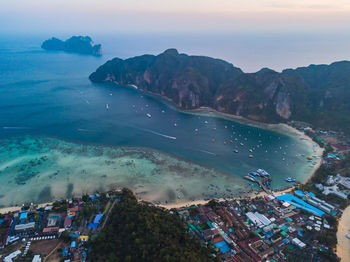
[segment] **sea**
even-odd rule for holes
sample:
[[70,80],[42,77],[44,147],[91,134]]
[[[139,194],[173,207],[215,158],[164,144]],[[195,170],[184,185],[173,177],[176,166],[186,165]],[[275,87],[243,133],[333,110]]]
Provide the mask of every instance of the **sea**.
[[[37,36],[0,36],[0,206],[19,205],[25,203],[38,203],[129,186],[139,197],[158,203],[167,203],[216,197],[232,197],[258,190],[257,186],[243,178],[247,173],[262,168],[271,174],[273,190],[291,185],[284,180],[290,176],[302,182],[311,175],[315,162],[309,161],[305,157],[314,155],[314,148],[298,136],[245,124],[212,115],[180,112],[160,99],[145,94],[133,88],[123,86],[94,84],[89,81],[88,76],[106,61],[116,56],[124,58],[145,53],[155,53],[166,45],[166,41],[145,40],[144,49],[136,36],[114,37],[103,36],[94,40],[103,45],[104,55],[99,57],[41,50],[41,42],[52,36],[41,35]],[[167,43],[176,48],[176,39]],[[185,46],[185,42],[179,42],[179,46]]]

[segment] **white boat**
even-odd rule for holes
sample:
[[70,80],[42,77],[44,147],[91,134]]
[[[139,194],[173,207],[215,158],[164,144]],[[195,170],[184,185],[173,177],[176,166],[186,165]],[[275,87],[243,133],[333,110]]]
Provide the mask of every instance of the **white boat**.
[[269,176],[269,173],[266,171],[262,169],[259,169],[255,172],[263,176]]
[[106,110],[109,110],[109,106],[110,105],[106,104]]
[[296,180],[295,179],[291,177],[287,177],[286,180],[287,182],[292,183],[290,182],[295,182]]
[[151,118],[151,114],[147,113],[146,116],[149,118]]

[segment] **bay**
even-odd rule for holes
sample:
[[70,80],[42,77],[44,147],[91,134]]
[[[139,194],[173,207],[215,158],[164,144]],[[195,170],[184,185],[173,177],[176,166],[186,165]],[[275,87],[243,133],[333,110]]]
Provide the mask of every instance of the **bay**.
[[[91,168],[89,178],[90,186],[78,189],[79,179],[66,179],[72,176],[79,176],[80,169],[67,173],[67,169],[80,165],[83,158],[79,150],[75,150],[81,145],[91,146],[88,150],[103,148],[108,151],[135,148],[140,152],[149,152],[162,155],[162,158],[173,159],[186,166],[191,163],[210,173],[213,167],[218,174],[210,174],[211,179],[203,179],[203,176],[191,171],[192,184],[201,184],[190,194],[186,193],[188,199],[202,198],[214,195],[215,191],[210,194],[204,194],[213,183],[212,177],[221,188],[216,190],[220,196],[227,196],[227,188],[223,186],[227,181],[227,173],[231,177],[232,188],[237,193],[247,188],[248,183],[242,179],[248,172],[261,168],[267,170],[272,176],[272,188],[276,189],[286,186],[285,178],[290,176],[302,181],[310,175],[313,168],[305,157],[314,153],[310,145],[296,137],[216,117],[179,112],[157,99],[128,87],[92,84],[88,79],[89,74],[111,57],[111,52],[102,58],[57,52],[47,52],[40,49],[40,37],[24,39],[2,38],[0,42],[0,138],[2,142],[0,152],[0,167],[1,195],[8,196],[17,191],[28,192],[33,185],[30,181],[38,178],[35,174],[47,174],[35,182],[41,184],[40,190],[31,193],[30,200],[36,202],[67,196],[66,190],[61,191],[57,190],[45,196],[44,188],[53,186],[56,182],[47,178],[48,174],[57,172],[57,168],[62,168],[59,186],[65,189],[74,181],[70,194],[90,193],[108,188],[113,178],[104,182],[98,168],[105,169],[104,159]],[[42,162],[38,165],[30,167],[30,161],[36,161],[45,155],[50,156],[49,150],[55,144],[59,148],[60,143],[73,149],[71,158],[77,160],[60,165],[55,161]],[[159,189],[163,194],[149,196],[152,201],[174,201],[179,198],[169,198],[173,193],[164,193],[164,189],[171,185],[174,172],[166,172],[161,168],[154,167],[152,172],[159,176],[167,177],[162,188],[159,184],[148,182],[148,191]],[[114,177],[123,186],[128,186],[134,189],[142,187],[141,182],[133,183],[131,179],[143,166],[136,164],[136,169],[124,170],[123,181]],[[15,200],[4,197],[0,198],[0,205],[19,204],[28,200],[28,194]],[[186,182],[186,172],[182,172],[180,181],[171,190],[175,192]],[[30,141],[31,146],[20,149],[22,141]],[[25,167],[25,172],[19,177],[21,165]],[[142,157],[136,157],[135,162],[143,161]],[[93,168],[99,175],[93,176]],[[186,195],[182,194],[180,199],[186,199]],[[158,167],[165,167],[162,162]],[[114,172],[108,169],[105,173]],[[237,147],[238,153],[233,152]],[[251,153],[254,157],[248,158]]]

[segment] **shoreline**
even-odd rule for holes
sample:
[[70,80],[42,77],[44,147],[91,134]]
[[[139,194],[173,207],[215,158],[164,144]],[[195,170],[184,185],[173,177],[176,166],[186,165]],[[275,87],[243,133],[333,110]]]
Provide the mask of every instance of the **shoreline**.
[[182,109],[175,103],[169,98],[160,94],[155,93],[145,90],[138,88],[135,84],[121,85],[116,82],[105,82],[100,84],[110,84],[114,86],[125,87],[149,96],[163,103],[171,109],[187,114],[191,114],[195,115],[219,118],[224,119],[238,123],[262,129],[275,132],[282,135],[286,135],[292,138],[298,138],[299,140],[303,140],[308,147],[312,148],[313,154],[317,157],[317,162],[314,166],[309,176],[300,181],[302,183],[307,183],[311,179],[322,164],[322,158],[324,149],[322,148],[308,136],[303,132],[285,123],[269,123],[261,122],[249,119],[242,116],[235,115],[218,111],[212,108],[203,106],[195,109],[187,110]]
[[[19,211],[21,210],[22,206],[11,206],[13,207],[8,207],[0,208],[0,214],[6,214],[10,212],[14,212]],[[31,206],[37,206],[37,208],[40,208],[52,205],[55,202],[45,202],[47,203],[35,204]]]
[[350,262],[350,251],[349,247],[350,239],[349,239],[345,236],[350,233],[350,206],[347,206],[347,207],[343,212],[338,224],[337,232],[336,237],[337,235],[337,241],[336,252],[337,256],[341,259],[341,262]]
[[[257,194],[253,193],[249,193],[245,196],[234,198],[213,198],[208,200],[200,199],[191,201],[189,200],[181,201],[176,203],[162,204],[151,203],[155,206],[164,208],[169,209],[185,207],[195,205],[200,205],[198,204],[204,205],[214,199],[221,202],[222,201],[230,201],[246,199],[247,198],[252,199],[262,197],[263,197],[269,194],[265,193],[267,192],[261,191]],[[22,206],[13,206],[9,207],[6,207],[0,208],[0,214],[6,214],[10,212],[14,212],[19,211],[21,210]],[[286,189],[274,191],[272,191],[271,195],[281,195],[293,191],[296,187],[297,186],[293,186]],[[40,208],[48,206],[53,205],[54,202],[44,202],[46,203],[34,204],[31,206],[36,206],[36,208]],[[144,199],[139,199],[138,201],[140,202],[145,201],[145,202],[149,202],[148,200]],[[350,208],[349,210],[349,216],[350,214]],[[137,196],[135,192],[133,193]]]
[[303,132],[285,123],[278,123],[276,124],[259,122],[245,118],[244,117],[220,112],[208,107],[202,107],[192,110],[185,110],[177,109],[182,112],[186,113],[199,115],[220,118],[228,120],[253,127],[275,132],[284,135],[303,141],[308,147],[312,148],[313,154],[317,158],[317,162],[314,166],[312,170],[310,175],[301,182],[306,183],[311,179],[322,164],[322,159],[323,153],[325,149],[321,147],[308,136]]
[[[308,174],[305,178],[299,182],[304,183],[312,178],[316,171],[320,166],[322,162],[322,157],[323,149],[309,137],[304,132],[300,131],[295,128],[284,123],[273,124],[263,123],[248,119],[243,117],[220,112],[208,107],[202,107],[192,110],[183,110],[177,107],[170,101],[162,96],[137,89],[137,91],[147,94],[161,100],[169,107],[180,112],[188,114],[200,115],[217,118],[220,118],[250,126],[276,132],[282,135],[287,135],[295,139],[302,140],[305,145],[313,150],[313,155],[316,155],[317,163]],[[157,205],[157,204],[153,202],[154,205],[170,208],[174,206],[178,207],[186,205],[191,205],[194,203],[205,203],[209,202],[201,198],[193,201],[187,200],[166,204]],[[244,193],[242,198],[250,198],[266,194],[258,189],[253,192]],[[21,209],[20,205],[15,207],[8,207],[0,208],[0,213],[8,211],[15,211]],[[275,194],[279,194],[281,192],[294,190],[295,186],[290,186],[290,187],[275,191],[271,191]],[[156,152],[163,153],[169,156],[174,157],[173,155],[150,148],[140,148],[143,150],[152,150]],[[228,198],[224,199],[218,199],[221,201],[228,200]],[[41,203],[40,206],[49,204],[47,203]],[[208,167],[199,163],[193,162],[202,166]],[[175,157],[178,159],[189,161],[188,160]],[[98,144],[98,146],[106,146],[102,145]],[[134,89],[134,87],[128,87]],[[69,142],[75,142],[67,140]],[[118,145],[117,148],[121,148]]]
[[[204,205],[211,201],[212,200],[216,200],[220,202],[225,201],[232,201],[245,199],[250,198],[248,199],[253,199],[270,195],[265,192],[266,191],[261,191],[257,193],[259,194],[251,193],[247,194],[247,196],[245,196],[234,198],[215,198],[207,200],[201,199],[196,200],[192,201],[182,201],[177,203],[161,204],[155,204],[155,206],[160,207],[167,209],[169,209],[187,207],[194,205]],[[291,191],[295,190],[297,186],[292,186],[288,188],[280,190],[274,191],[271,192],[271,195],[278,196],[286,193],[290,193]]]

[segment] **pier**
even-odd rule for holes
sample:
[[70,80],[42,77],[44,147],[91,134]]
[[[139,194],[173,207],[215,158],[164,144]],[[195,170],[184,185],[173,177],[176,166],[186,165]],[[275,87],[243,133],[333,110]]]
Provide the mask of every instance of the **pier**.
[[263,177],[262,179],[257,179],[250,176],[245,176],[244,178],[253,182],[257,183],[262,190],[269,194],[271,193],[271,192],[270,188],[266,185],[266,182],[271,182],[271,178],[267,177]]

